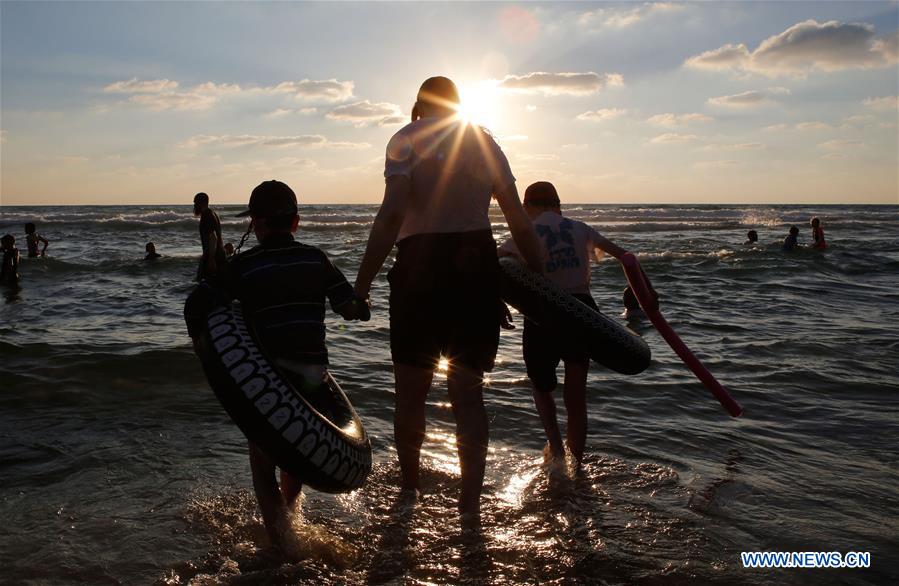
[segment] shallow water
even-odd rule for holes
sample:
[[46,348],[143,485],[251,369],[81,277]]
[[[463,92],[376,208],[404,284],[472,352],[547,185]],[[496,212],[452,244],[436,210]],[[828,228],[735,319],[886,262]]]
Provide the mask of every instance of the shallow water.
[[[401,497],[392,442],[392,381],[386,317],[386,281],[379,277],[372,296],[377,308],[372,321],[362,325],[328,317],[332,369],[362,417],[374,444],[374,471],[366,487],[350,495],[335,496],[308,491],[296,524],[295,562],[271,557],[252,494],[245,440],[213,397],[189,345],[180,312],[197,267],[196,222],[187,206],[32,208],[1,208],[0,233],[13,232],[22,243],[24,221],[35,221],[51,242],[49,259],[22,259],[22,288],[0,300],[0,488],[2,582],[57,583],[452,583],[540,584],[817,583],[884,584],[899,581],[899,399],[899,334],[899,235],[897,206],[575,206],[566,208],[639,256],[658,291],[667,320],[745,407],[744,418],[731,420],[650,327],[640,329],[654,352],[650,370],[628,378],[594,366],[590,375],[588,456],[579,476],[551,479],[541,467],[543,439],[520,357],[520,329],[505,333],[486,397],[492,434],[481,531],[462,531],[456,511],[458,469],[445,381],[439,377],[430,396],[423,496],[415,503]],[[372,206],[304,206],[299,239],[323,248],[352,281],[376,208]],[[871,551],[872,567],[865,570],[743,570],[738,553],[749,551]],[[624,279],[614,259],[595,264],[593,294],[605,314],[618,316]],[[782,254],[778,243],[795,222],[808,243],[810,216],[821,216],[831,249]],[[139,262],[150,239],[165,257],[152,265]],[[225,219],[226,240],[237,242],[243,229],[237,219]],[[761,246],[741,246],[748,228],[760,231]],[[506,238],[502,217],[493,210],[495,236]]]

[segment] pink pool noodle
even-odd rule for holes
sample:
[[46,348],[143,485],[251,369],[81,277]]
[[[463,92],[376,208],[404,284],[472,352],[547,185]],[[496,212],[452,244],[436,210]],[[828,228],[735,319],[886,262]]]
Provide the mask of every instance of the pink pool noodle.
[[654,326],[674,351],[704,385],[711,392],[732,417],[738,417],[743,413],[743,409],[690,350],[675,332],[656,308],[655,298],[645,280],[643,272],[635,256],[628,251],[619,258],[624,268],[627,279],[641,306]]

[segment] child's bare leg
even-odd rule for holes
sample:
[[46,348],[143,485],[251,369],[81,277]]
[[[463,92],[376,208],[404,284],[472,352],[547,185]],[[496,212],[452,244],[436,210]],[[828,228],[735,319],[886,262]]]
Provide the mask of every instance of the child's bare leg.
[[564,449],[560,432],[557,420],[555,401],[552,392],[543,392],[534,388],[533,393],[534,402],[544,428],[548,441],[551,455],[555,458],[564,458]]
[[281,484],[280,489],[287,506],[292,508],[297,498],[301,493],[302,483],[289,473],[281,469],[280,479],[281,477]]
[[249,441],[249,453],[255,494],[261,510],[266,530],[273,545],[280,545],[281,540],[277,528],[277,521],[279,517],[286,509],[284,500],[275,477],[275,466],[271,459],[254,444]]
[[589,362],[583,362],[565,361],[564,397],[567,413],[567,427],[566,434],[568,447],[578,465],[582,462],[586,439],[587,418],[586,405],[586,384],[589,367]]

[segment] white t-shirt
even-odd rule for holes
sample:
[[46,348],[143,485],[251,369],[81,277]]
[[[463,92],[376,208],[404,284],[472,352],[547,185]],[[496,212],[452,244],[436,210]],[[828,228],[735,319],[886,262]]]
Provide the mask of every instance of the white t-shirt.
[[392,137],[386,148],[385,179],[394,176],[410,177],[413,193],[397,240],[416,234],[465,232],[490,228],[488,209],[492,195],[514,183],[515,179],[511,172],[507,158],[491,136],[481,128],[451,118],[429,117],[408,124]]
[[[567,292],[579,294],[589,294],[590,276],[590,259],[596,256],[597,242],[601,235],[593,228],[582,222],[564,217],[552,211],[545,211],[533,221],[535,231],[540,240],[545,276],[556,285]],[[500,250],[518,256],[522,256],[511,238],[500,246]]]

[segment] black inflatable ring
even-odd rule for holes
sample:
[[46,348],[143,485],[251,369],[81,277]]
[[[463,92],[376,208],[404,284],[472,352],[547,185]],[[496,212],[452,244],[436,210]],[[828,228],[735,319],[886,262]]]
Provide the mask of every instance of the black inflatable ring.
[[562,331],[570,342],[584,348],[593,360],[619,373],[632,375],[642,372],[650,365],[651,351],[643,339],[618,323],[595,310],[559,288],[542,275],[534,273],[513,257],[503,257],[499,259],[500,268],[500,295],[502,299],[539,325],[550,326]]
[[278,467],[292,474],[300,481],[320,491],[334,493],[351,491],[362,486],[371,469],[371,449],[370,442],[358,416],[334,378],[328,373],[326,386],[316,389],[316,397],[297,389],[261,352],[251,325],[245,320],[239,301],[220,307],[210,313],[198,350],[203,367],[211,387],[230,416],[247,437],[271,457]]

